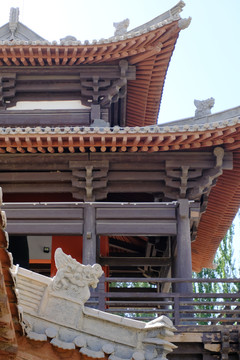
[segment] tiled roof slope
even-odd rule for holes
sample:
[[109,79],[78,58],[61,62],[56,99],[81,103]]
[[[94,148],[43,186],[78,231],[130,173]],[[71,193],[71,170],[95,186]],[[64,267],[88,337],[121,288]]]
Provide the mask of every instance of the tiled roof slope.
[[[83,152],[151,152],[203,149],[215,146],[222,146],[227,150],[237,150],[240,146],[240,107],[214,115],[212,122],[211,117],[207,116],[203,118],[201,123],[195,123],[191,118],[187,124],[182,122],[166,125],[156,125],[144,127],[125,127],[121,128],[117,126],[112,128],[106,127],[80,127],[76,126],[54,127],[0,127],[0,153],[59,153],[68,152],[72,153]],[[222,121],[217,121],[218,116]]]
[[235,215],[240,207],[240,151],[239,149],[233,152],[233,170],[224,170],[222,175],[218,179],[216,186],[212,188],[208,201],[207,210],[202,216],[198,229],[197,237],[196,241],[192,244],[192,260],[193,270],[198,272],[205,267],[211,267],[216,252],[220,242],[224,237],[227,231],[231,225]]

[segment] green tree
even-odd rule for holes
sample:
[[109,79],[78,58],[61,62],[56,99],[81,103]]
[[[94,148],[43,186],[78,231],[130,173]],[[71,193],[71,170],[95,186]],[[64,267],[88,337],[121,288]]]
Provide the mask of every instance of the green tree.
[[[228,317],[228,311],[234,310],[237,306],[230,304],[235,301],[230,298],[229,294],[240,292],[240,283],[219,283],[210,281],[202,283],[197,283],[193,285],[193,289],[194,293],[207,294],[207,293],[214,294],[221,293],[228,294],[225,298],[205,298],[203,297],[195,298],[196,302],[201,302],[202,304],[195,305],[196,312],[195,316],[203,318],[219,318],[221,315],[217,312],[220,310],[224,313],[225,310],[227,314],[223,314],[224,317]],[[204,269],[198,273],[193,273],[193,278],[200,279],[224,279],[239,278],[239,269],[236,268],[233,258],[233,241],[234,229],[232,225],[224,238],[221,242],[214,259],[215,269]],[[229,301],[229,305],[225,304]],[[204,324],[204,321],[199,323]]]
[[[236,268],[235,263],[233,259],[233,236],[234,234],[233,225],[232,225],[224,238],[221,242],[215,256],[214,261],[215,269],[210,269],[204,268],[201,272],[197,273],[193,272],[193,278],[199,279],[197,278],[216,279],[231,278],[235,278],[239,277],[239,269]],[[194,287],[195,292],[207,293],[208,292],[222,292],[226,293],[233,292],[237,291],[239,285],[231,283],[222,284],[218,283],[201,283]]]

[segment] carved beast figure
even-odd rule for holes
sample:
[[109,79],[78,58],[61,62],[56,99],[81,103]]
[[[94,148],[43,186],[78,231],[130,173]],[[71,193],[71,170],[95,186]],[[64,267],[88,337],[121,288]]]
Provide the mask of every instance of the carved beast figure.
[[101,267],[99,264],[89,265],[85,265],[81,264],[74,259],[70,255],[66,255],[59,247],[55,252],[55,261],[57,269],[58,270],[55,277],[53,279],[52,288],[54,291],[58,291],[65,295],[69,297],[76,298],[83,304],[89,299],[90,295],[89,287],[91,286],[95,289],[103,272]]
[[126,19],[120,22],[114,22],[113,25],[114,26],[116,30],[115,31],[114,36],[120,36],[126,33],[130,22],[129,19]]
[[214,105],[215,103],[215,99],[211,97],[205,100],[200,101],[195,99],[194,101],[194,105],[195,105],[197,109],[195,111],[195,115],[196,117],[205,116],[211,114],[211,109]]

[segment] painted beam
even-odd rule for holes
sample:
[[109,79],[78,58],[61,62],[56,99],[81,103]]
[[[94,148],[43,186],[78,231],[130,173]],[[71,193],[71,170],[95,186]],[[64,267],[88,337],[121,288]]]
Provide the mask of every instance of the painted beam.
[[98,260],[99,263],[104,266],[104,265],[111,266],[118,266],[116,267],[123,266],[129,266],[133,267],[138,266],[167,266],[171,265],[171,260],[170,258],[162,257],[99,257]]

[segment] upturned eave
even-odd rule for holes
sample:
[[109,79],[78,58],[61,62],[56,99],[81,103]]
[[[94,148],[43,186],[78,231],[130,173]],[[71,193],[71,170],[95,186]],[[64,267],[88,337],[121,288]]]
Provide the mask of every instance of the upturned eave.
[[143,27],[137,31],[133,31],[123,35],[90,43],[87,40],[83,45],[78,41],[64,41],[60,45],[55,42],[51,43],[47,41],[34,41],[12,40],[0,41],[0,67],[6,71],[6,67],[11,72],[15,68],[23,67],[27,68],[36,67],[77,67],[87,65],[101,65],[116,64],[123,59],[127,60],[129,64],[136,66],[136,80],[128,82],[126,117],[128,126],[144,126],[156,123],[166,74],[173,51],[182,26],[179,22],[181,20],[178,14],[166,19],[158,23]]

